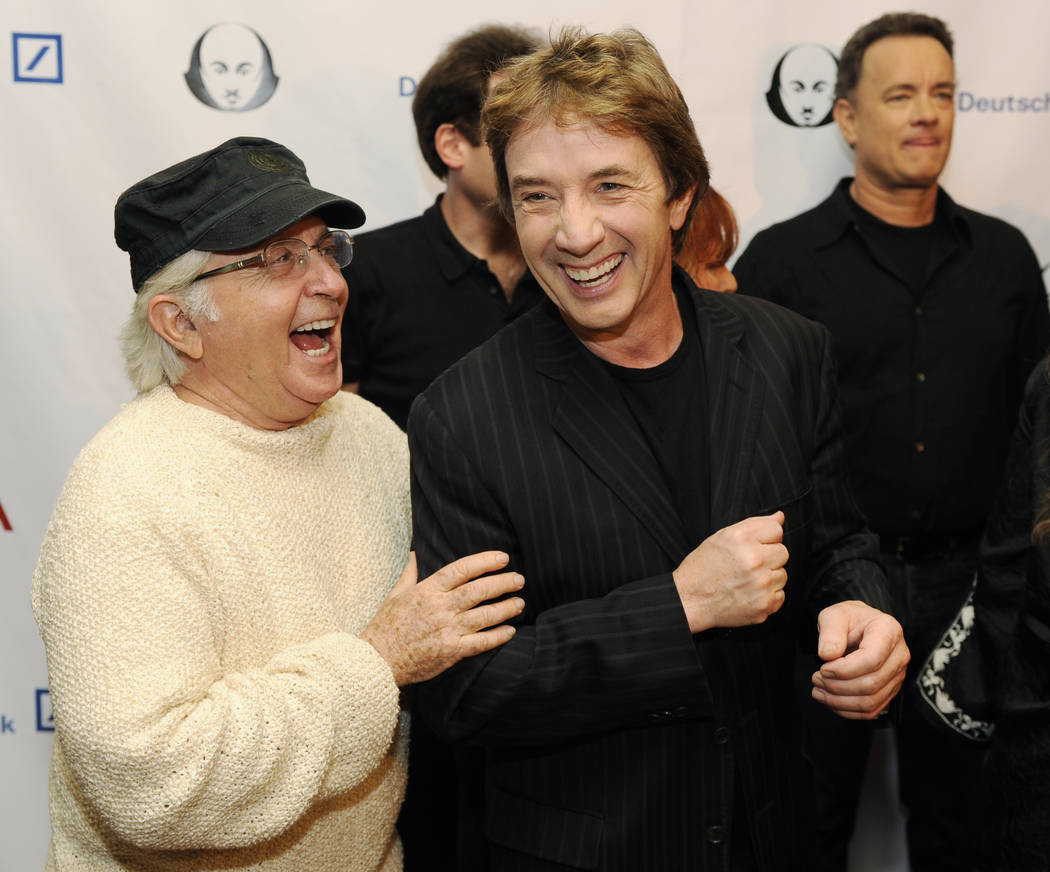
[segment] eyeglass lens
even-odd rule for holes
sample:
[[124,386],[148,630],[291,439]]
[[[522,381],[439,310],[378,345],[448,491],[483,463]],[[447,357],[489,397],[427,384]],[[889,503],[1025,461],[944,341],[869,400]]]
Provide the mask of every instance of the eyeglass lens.
[[263,251],[263,261],[272,276],[281,277],[304,271],[312,248],[337,268],[345,267],[352,260],[353,246],[352,238],[344,231],[331,231],[320,238],[316,246],[309,246],[300,239],[290,239],[278,240],[267,245]]

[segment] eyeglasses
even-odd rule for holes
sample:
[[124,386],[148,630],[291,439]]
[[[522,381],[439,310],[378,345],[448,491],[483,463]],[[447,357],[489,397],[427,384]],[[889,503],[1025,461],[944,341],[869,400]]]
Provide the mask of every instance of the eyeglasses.
[[346,267],[351,261],[353,253],[353,238],[343,230],[334,230],[326,233],[312,247],[302,240],[294,238],[276,240],[266,245],[260,254],[199,274],[194,281],[255,266],[262,266],[273,279],[304,275],[311,251],[316,251],[336,268]]

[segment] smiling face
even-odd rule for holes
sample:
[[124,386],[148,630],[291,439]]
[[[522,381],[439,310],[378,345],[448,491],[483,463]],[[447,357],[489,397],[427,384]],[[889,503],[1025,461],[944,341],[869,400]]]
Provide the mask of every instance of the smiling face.
[[858,181],[888,192],[904,189],[930,189],[935,187],[949,155],[954,121],[954,69],[951,57],[939,41],[930,36],[888,36],[873,43],[864,53],[858,85],[850,100],[839,99],[835,107],[835,117],[845,138],[855,148],[855,166]]
[[[305,274],[272,280],[262,268],[248,268],[208,279],[219,318],[196,324],[200,345],[200,358],[189,363],[181,387],[234,418],[263,429],[283,429],[301,422],[341,388],[340,325],[348,291],[339,269],[314,251],[310,251]],[[308,217],[277,234],[274,239],[298,238],[313,246],[328,228],[318,217]],[[209,259],[204,270],[217,268],[262,251],[263,244],[247,252],[215,253]]]
[[671,232],[683,225],[693,191],[668,204],[661,170],[648,144],[637,135],[616,135],[587,124],[558,125],[547,121],[525,126],[513,135],[506,149],[506,163],[515,225],[526,261],[548,296],[558,307],[571,330],[598,356],[626,365],[643,358],[652,366],[654,358],[669,357],[681,336],[681,326],[671,286]]
[[817,126],[827,117],[832,106],[837,69],[835,60],[831,54],[821,46],[805,44],[792,49],[784,58],[780,73],[780,95],[782,104],[790,118],[799,126]]

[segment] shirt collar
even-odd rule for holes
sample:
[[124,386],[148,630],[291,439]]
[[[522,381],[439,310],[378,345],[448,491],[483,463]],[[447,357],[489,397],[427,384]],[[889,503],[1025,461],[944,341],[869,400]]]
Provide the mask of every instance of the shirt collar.
[[[851,207],[849,188],[853,180],[852,176],[841,179],[829,198],[824,202],[829,208],[816,210],[817,226],[813,236],[815,248],[824,248],[833,244],[854,227],[855,223]],[[943,188],[938,187],[936,211],[945,217],[952,234],[957,240],[969,243],[971,239],[971,231],[969,221],[964,212],[952,199]]]
[[455,237],[444,218],[440,205],[443,195],[441,193],[430,207],[425,210],[422,217],[424,230],[432,246],[442,273],[447,281],[455,281],[463,276],[479,263],[479,259],[465,249]]

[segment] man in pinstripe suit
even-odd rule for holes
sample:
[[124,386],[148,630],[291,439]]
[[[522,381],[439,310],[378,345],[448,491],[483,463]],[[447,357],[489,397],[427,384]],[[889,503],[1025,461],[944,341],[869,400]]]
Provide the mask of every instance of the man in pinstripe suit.
[[410,418],[416,546],[422,572],[467,552],[500,547],[525,576],[525,608],[514,639],[493,654],[472,658],[420,688],[419,710],[449,740],[484,749],[483,785],[461,821],[461,869],[528,870],[784,870],[796,868],[807,753],[797,714],[808,697],[793,678],[798,646],[813,648],[824,663],[813,675],[812,697],[848,718],[875,718],[898,691],[908,658],[899,624],[884,612],[888,599],[873,537],[865,530],[846,486],[829,342],[823,328],[767,303],[699,290],[672,262],[672,252],[707,181],[707,165],[683,99],[652,46],[636,31],[593,37],[569,30],[541,51],[512,65],[486,104],[484,120],[498,175],[501,206],[515,225],[527,261],[549,299],[444,374],[416,401]]

